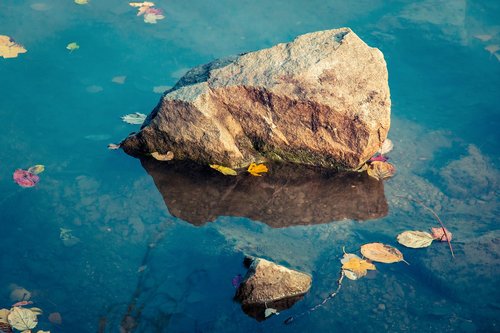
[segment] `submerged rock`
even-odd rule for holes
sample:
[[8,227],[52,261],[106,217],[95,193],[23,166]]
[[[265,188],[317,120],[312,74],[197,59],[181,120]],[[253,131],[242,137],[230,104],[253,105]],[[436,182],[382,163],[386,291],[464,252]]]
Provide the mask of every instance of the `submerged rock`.
[[245,262],[248,267],[248,271],[243,281],[240,285],[236,293],[235,298],[242,303],[242,307],[245,313],[259,320],[265,319],[265,308],[272,308],[281,311],[291,307],[296,302],[301,299],[304,294],[308,292],[311,286],[312,280],[311,276],[301,272],[295,271],[261,258],[246,257]]
[[158,105],[148,117],[139,133],[129,136],[120,144],[128,154],[139,155],[154,152],[165,153],[172,151],[176,159],[188,159],[205,164],[211,163],[237,168],[268,159],[332,168],[351,169],[358,167],[377,151],[386,137],[390,126],[390,96],[387,70],[383,55],[378,49],[369,47],[353,32],[347,28],[310,33],[297,37],[293,42],[281,44],[265,49],[215,61],[192,69],[171,89],[166,92]]

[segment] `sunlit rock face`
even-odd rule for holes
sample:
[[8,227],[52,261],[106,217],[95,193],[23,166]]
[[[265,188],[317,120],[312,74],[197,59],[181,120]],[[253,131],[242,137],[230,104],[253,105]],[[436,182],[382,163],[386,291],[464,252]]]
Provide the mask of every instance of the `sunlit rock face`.
[[248,268],[248,272],[236,292],[235,299],[241,302],[243,311],[258,320],[263,320],[266,318],[265,313],[266,308],[271,308],[280,311],[290,308],[308,292],[312,283],[312,279],[310,275],[285,267],[261,258],[246,257],[245,262]]
[[384,192],[384,183],[371,178],[364,173],[340,173],[316,168],[300,167],[290,164],[268,164],[269,173],[259,178],[244,173],[235,177],[223,175],[209,167],[186,162],[161,162],[148,158],[141,160],[143,166],[152,178],[171,214],[194,225],[201,225],[215,220],[220,216],[240,216],[263,222],[274,228],[279,228],[297,225],[308,225],[326,223],[338,220],[350,219],[359,221],[382,218],[388,214],[388,207]]
[[166,92],[158,105],[147,118],[140,132],[130,136],[121,143],[123,150],[134,155],[172,151],[178,160],[190,160],[205,164],[218,164],[235,168],[246,166],[252,162],[268,160],[274,160],[339,169],[353,169],[361,165],[375,153],[385,139],[390,126],[390,109],[391,105],[386,64],[383,55],[378,49],[370,47],[348,28],[343,28],[300,35],[292,42],[279,44],[270,48],[218,60],[192,69],[171,89]]

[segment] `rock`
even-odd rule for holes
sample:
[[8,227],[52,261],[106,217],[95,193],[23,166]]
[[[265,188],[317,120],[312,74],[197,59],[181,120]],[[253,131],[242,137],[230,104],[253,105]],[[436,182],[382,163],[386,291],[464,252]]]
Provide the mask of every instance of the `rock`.
[[185,74],[174,87],[166,92],[157,106],[146,119],[140,132],[129,136],[120,145],[128,153],[134,155],[149,154],[154,151],[164,154],[172,150],[176,159],[188,159],[204,164],[217,164],[237,168],[268,159],[332,168],[347,169],[357,168],[377,151],[386,137],[390,126],[390,109],[391,105],[386,64],[383,55],[378,49],[369,47],[349,27],[300,35],[293,42],[280,44],[270,48],[222,59],[194,68]]
[[304,294],[308,292],[311,286],[312,280],[311,276],[301,272],[295,271],[261,258],[246,257],[245,261],[248,267],[248,272],[236,292],[235,298],[242,303],[243,311],[259,320],[265,319],[265,308],[273,308],[279,311],[289,308],[296,302],[301,299]]
[[199,226],[216,220],[221,216],[239,216],[262,222],[274,228],[279,228],[300,225],[312,225],[348,219],[357,221],[378,219],[388,215],[388,206],[384,192],[384,184],[370,177],[365,173],[342,172],[288,164],[267,164],[271,172],[262,177],[254,177],[243,174],[236,177],[225,176],[207,166],[203,166],[190,162],[160,162],[150,158],[143,158],[140,162],[153,180],[164,200],[170,214],[192,224]]

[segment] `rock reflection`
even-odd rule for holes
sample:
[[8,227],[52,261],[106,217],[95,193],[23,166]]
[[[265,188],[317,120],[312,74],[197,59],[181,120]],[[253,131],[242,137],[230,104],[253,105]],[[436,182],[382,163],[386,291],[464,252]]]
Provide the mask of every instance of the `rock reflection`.
[[274,228],[302,225],[319,224],[343,219],[364,220],[381,218],[387,215],[388,207],[382,182],[372,179],[364,173],[336,173],[330,171],[287,165],[270,165],[270,172],[262,177],[255,177],[248,175],[240,175],[236,177],[225,176],[207,167],[185,162],[161,162],[151,159],[144,159],[140,161],[146,170],[151,175],[171,214],[192,224],[198,226],[215,220],[220,216],[235,216],[244,217],[263,222]]

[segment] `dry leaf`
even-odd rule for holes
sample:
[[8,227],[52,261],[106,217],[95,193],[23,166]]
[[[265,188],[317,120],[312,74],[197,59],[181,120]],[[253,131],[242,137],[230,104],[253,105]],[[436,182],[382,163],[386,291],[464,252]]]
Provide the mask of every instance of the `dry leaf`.
[[70,43],[65,47],[72,52],[75,50],[79,49],[80,46],[75,42],[72,42]]
[[174,153],[170,151],[169,151],[165,154],[161,154],[157,152],[155,152],[151,153],[151,156],[157,160],[160,161],[169,161],[173,159],[174,157]]
[[147,6],[151,7],[155,5],[153,2],[130,2],[129,5],[133,7],[140,7]]
[[264,313],[265,317],[266,318],[274,314],[277,315],[279,314],[276,309],[272,308],[266,308]]
[[46,331],[41,330],[37,331],[37,333],[50,333],[50,331]]
[[112,78],[112,82],[118,84],[124,84],[126,80],[126,76],[117,76]]
[[0,323],[8,323],[8,316],[10,312],[10,310],[6,309],[0,309]]
[[27,51],[24,47],[16,43],[13,39],[8,36],[2,35],[0,35],[0,57],[7,58],[15,58],[21,53],[26,53]]
[[83,5],[88,4],[88,0],[74,0],[74,1],[76,4]]
[[9,314],[8,317],[9,324],[14,328],[21,331],[27,330],[31,330],[33,328],[37,325],[37,318],[35,314],[31,310],[24,308],[18,307],[14,307]]
[[268,172],[268,168],[263,164],[259,164],[251,163],[248,168],[247,170],[251,175],[256,176],[261,176],[261,173],[266,173]]
[[369,243],[361,246],[361,252],[363,256],[373,261],[385,263],[393,263],[401,261],[405,261],[404,260],[402,253],[397,249],[388,245],[380,243]]
[[147,117],[147,115],[140,113],[137,112],[133,114],[129,114],[121,117],[122,120],[127,123],[132,124],[138,125],[142,125],[145,120]]
[[493,37],[492,35],[488,34],[477,34],[479,35],[474,35],[474,37],[484,42],[491,40]]
[[393,143],[392,142],[390,139],[386,139],[382,144],[382,145],[378,152],[379,153],[382,155],[383,155],[391,151],[392,151],[393,147]]
[[234,170],[228,167],[226,167],[214,164],[211,164],[210,167],[216,170],[225,175],[237,176],[237,172]]
[[376,270],[375,266],[367,261],[362,259],[356,255],[347,253],[345,253],[343,258],[341,261],[343,270],[346,277],[352,280],[356,280],[366,275],[368,270]]
[[452,233],[445,228],[444,229],[446,232],[446,237],[442,227],[431,227],[432,237],[436,240],[444,242],[446,242],[448,236],[448,240],[451,241],[452,239]]
[[31,167],[27,170],[27,171],[33,174],[38,174],[42,173],[45,169],[44,165],[35,165]]
[[28,309],[31,310],[34,314],[38,316],[38,315],[42,315],[43,313],[42,309],[35,307],[30,308]]
[[108,143],[108,149],[112,150],[116,150],[120,148],[122,146],[119,144],[110,143],[109,145]]
[[405,231],[397,236],[397,241],[401,244],[407,247],[412,248],[422,248],[430,246],[433,240],[432,235],[426,232],[418,231]]
[[51,323],[59,325],[63,324],[62,323],[62,317],[60,313],[59,312],[49,313],[48,319]]
[[396,170],[394,166],[391,163],[387,162],[375,161],[370,163],[368,168],[367,171],[368,175],[378,180],[382,180],[393,176]]
[[500,50],[500,45],[496,44],[491,44],[493,45],[489,45],[485,47],[485,51],[486,50],[491,54],[493,54]]

